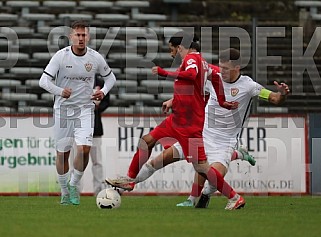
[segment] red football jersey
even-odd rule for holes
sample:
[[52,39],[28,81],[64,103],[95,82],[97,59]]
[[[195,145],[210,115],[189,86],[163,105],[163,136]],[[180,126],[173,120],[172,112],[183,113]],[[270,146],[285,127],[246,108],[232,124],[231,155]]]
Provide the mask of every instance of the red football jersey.
[[177,128],[179,133],[184,134],[190,134],[195,132],[202,131],[204,122],[205,97],[204,88],[205,80],[208,74],[208,64],[201,56],[199,52],[193,52],[186,55],[177,71],[179,72],[181,71],[196,70],[196,77],[190,78],[181,78],[175,79],[174,88],[174,94],[172,108],[173,123],[173,127]]

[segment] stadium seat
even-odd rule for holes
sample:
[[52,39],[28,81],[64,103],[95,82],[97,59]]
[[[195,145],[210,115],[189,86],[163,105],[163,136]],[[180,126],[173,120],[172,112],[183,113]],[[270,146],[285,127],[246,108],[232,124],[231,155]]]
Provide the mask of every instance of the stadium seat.
[[92,14],[88,14],[84,13],[83,14],[79,13],[63,13],[58,15],[58,19],[62,20],[66,19],[70,19],[71,21],[80,20],[91,21],[93,18]]
[[142,80],[141,83],[141,85],[146,86],[148,88],[153,88],[151,89],[159,88],[163,88],[172,89],[173,87],[174,82],[173,81],[165,80]]
[[153,115],[158,114],[162,114],[162,111],[160,106],[156,107],[147,107],[135,106],[125,107],[121,107],[111,106],[113,107],[109,107],[106,111],[105,109],[104,114],[116,114],[120,115],[133,114],[142,114],[146,115],[149,114]]
[[29,55],[25,53],[13,52],[0,52],[0,60],[6,59],[10,59],[9,58],[13,60],[29,60]]
[[123,94],[119,94],[119,98],[125,101],[134,103],[134,104],[138,105],[142,105],[146,102],[154,101],[155,99],[154,95],[143,93],[121,93]]
[[44,7],[48,7],[50,9],[54,8],[63,9],[74,9],[76,6],[76,1],[43,1],[42,4]]
[[108,53],[107,59],[109,59],[121,61],[125,61],[132,60],[136,61],[139,60],[143,60],[144,57],[142,55],[134,53],[110,53],[109,55]]
[[0,106],[0,113],[5,114],[15,113],[16,111],[16,109],[11,107],[4,106]]
[[173,98],[173,93],[162,93],[158,94],[157,98],[160,100],[165,101],[170,99]]
[[2,27],[5,26],[13,26],[11,25],[15,26],[17,25],[18,15],[16,14],[1,13],[0,16],[0,22]]
[[32,58],[38,60],[42,60],[47,62],[51,59],[52,55],[51,56],[49,52],[37,52],[32,54]]
[[83,9],[90,10],[102,9],[106,8],[104,9],[111,8],[113,6],[113,2],[109,1],[79,1],[79,6],[85,8]]
[[2,98],[7,100],[14,101],[28,101],[37,100],[37,96],[36,94],[26,93],[3,93],[2,96]]
[[137,37],[139,34],[139,36],[147,34],[146,27],[111,27],[110,30],[110,32],[114,34],[116,33],[120,35],[129,36],[133,36]]
[[18,77],[25,77],[23,78],[29,77],[36,78],[40,78],[43,72],[43,68],[25,67],[13,67],[15,68],[11,68],[10,71],[11,73]]
[[151,27],[148,29],[155,32],[159,35],[161,35],[168,38],[175,34],[176,33],[183,30],[183,28],[177,27],[168,27],[164,26],[166,27]]
[[125,74],[140,75],[147,76],[145,75],[153,76],[152,73],[151,68],[125,68],[124,70]]
[[37,27],[40,28],[38,27],[44,26],[46,21],[54,21],[56,18],[54,14],[38,13],[29,13],[21,16],[23,18],[27,20],[28,21],[33,21],[37,23]]
[[139,39],[135,38],[137,39],[130,39],[129,38],[128,43],[130,46],[141,47],[148,47],[157,46],[156,50],[157,49],[158,51],[158,46],[159,46],[163,43],[157,39],[148,39],[150,38],[144,39]]
[[27,79],[29,80],[25,80],[25,85],[31,87],[40,88],[39,83],[39,79]]
[[96,20],[105,21],[114,21],[118,22],[116,21],[123,22],[127,21],[131,18],[128,15],[124,14],[96,14],[95,17]]
[[138,84],[137,81],[123,80],[116,80],[115,85],[117,87],[137,87]]
[[12,30],[19,36],[17,37],[22,36],[24,37],[29,36],[33,36],[34,32],[34,29],[29,27],[21,26],[12,26],[14,27],[6,28],[2,28],[1,32],[4,33],[11,33]]
[[138,13],[140,8],[146,8],[150,6],[150,5],[149,1],[134,1],[122,0],[118,0],[120,1],[116,1],[114,4],[115,7],[131,9],[132,16],[133,15]]
[[10,7],[16,10],[19,9],[21,9],[21,14],[27,14],[31,11],[28,9],[33,8],[38,8],[40,5],[38,1],[6,1],[6,6]]
[[302,0],[300,1],[295,1],[294,4],[299,7],[304,8],[309,8],[310,13],[311,15],[313,14],[317,14],[318,10],[318,7],[321,7],[321,1],[311,1],[307,0],[303,1]]
[[[89,46],[95,48],[99,51],[100,47],[102,46],[113,47],[117,47],[124,48],[125,46],[125,42],[124,40],[114,39],[93,39],[89,42]],[[104,54],[106,54],[105,51]]]
[[42,93],[41,95],[41,99],[47,101],[51,101],[51,103],[54,99],[54,95],[50,93],[44,92],[46,93]]
[[133,114],[145,114],[143,115],[152,114],[162,114],[161,107],[150,107],[132,106],[127,107],[115,106],[110,106],[106,111],[105,109],[104,114],[116,114],[120,115]]
[[46,35],[50,33],[50,31],[55,27],[49,26],[45,25],[47,26],[40,26],[37,28],[37,32],[40,33],[46,34]]
[[[108,38],[109,34],[107,34],[109,30],[108,28],[104,27],[90,27],[89,30],[91,35],[91,39],[92,38]],[[95,37],[92,36],[93,34]]]
[[41,113],[42,114],[48,114],[53,113],[53,107],[36,106],[19,106],[18,109],[18,113],[24,114],[28,113],[27,114],[33,113],[31,114],[37,114]]
[[129,80],[116,80],[115,84],[112,90],[113,94],[115,92],[117,92],[117,94],[131,92],[137,92],[137,85],[138,85],[137,81]]
[[26,14],[22,15],[22,18],[24,18],[30,21],[51,21],[55,20],[55,15],[53,14],[37,13],[28,13],[30,14]]
[[4,93],[3,88],[15,88],[21,85],[21,81],[17,80],[7,79],[0,79],[0,88],[2,89],[2,93],[3,91]]
[[141,80],[140,83],[141,87],[145,87],[146,88],[146,92],[152,94],[157,95],[160,93],[173,93],[174,90],[173,85],[173,81],[165,80],[159,80],[155,79],[157,80]]
[[190,3],[192,1],[190,0],[163,0],[163,2],[168,4],[170,5],[171,13],[171,21],[173,22],[177,21],[178,15],[178,9],[179,5],[184,4]]
[[36,39],[32,38],[29,38],[25,39],[19,39],[19,46],[26,47],[37,47],[35,48],[43,47],[47,47],[47,40],[43,39]]
[[22,52],[27,53],[31,55],[33,52],[42,51],[48,51],[48,44],[47,40],[43,39],[25,38],[27,39],[19,39],[17,46],[19,47],[19,51]]
[[135,20],[139,21],[143,23],[147,23],[149,27],[153,27],[156,26],[156,21],[165,21],[167,20],[167,16],[162,14],[152,14],[136,13],[137,14],[132,14],[132,19]]
[[111,68],[114,74],[117,75],[122,73],[122,70],[119,68]]

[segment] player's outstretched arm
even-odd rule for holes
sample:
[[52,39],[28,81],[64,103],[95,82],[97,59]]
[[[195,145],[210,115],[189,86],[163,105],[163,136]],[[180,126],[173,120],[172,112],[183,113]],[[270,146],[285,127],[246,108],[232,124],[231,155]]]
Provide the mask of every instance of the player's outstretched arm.
[[152,74],[157,75],[159,75],[163,77],[167,77],[182,80],[193,80],[195,79],[197,75],[197,70],[196,72],[195,68],[191,68],[185,71],[175,72],[166,71],[160,67],[156,66],[152,68]]
[[290,90],[287,84],[283,83],[280,83],[280,84],[276,81],[274,81],[274,85],[276,86],[277,92],[271,92],[268,98],[268,101],[273,104],[277,105],[283,103],[285,101],[286,97],[290,92]]

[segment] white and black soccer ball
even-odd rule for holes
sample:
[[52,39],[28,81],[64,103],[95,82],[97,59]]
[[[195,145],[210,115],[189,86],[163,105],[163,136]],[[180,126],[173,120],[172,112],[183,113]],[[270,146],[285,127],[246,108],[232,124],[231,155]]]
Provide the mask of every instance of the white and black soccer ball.
[[96,203],[98,208],[103,209],[112,209],[119,208],[121,204],[121,197],[117,190],[116,190],[113,188],[107,188],[109,189],[104,189],[98,193],[98,194],[96,197]]

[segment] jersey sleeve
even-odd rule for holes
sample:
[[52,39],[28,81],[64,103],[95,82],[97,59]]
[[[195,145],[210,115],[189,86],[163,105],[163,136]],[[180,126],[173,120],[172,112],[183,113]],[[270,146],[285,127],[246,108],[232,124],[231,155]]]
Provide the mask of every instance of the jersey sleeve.
[[183,62],[183,67],[185,71],[187,71],[191,69],[195,69],[196,71],[197,74],[199,70],[199,69],[197,65],[197,61],[196,60],[193,56],[194,55],[188,54],[187,54],[184,59]]
[[51,77],[53,79],[54,79],[59,70],[60,66],[60,63],[64,60],[62,59],[63,55],[62,51],[58,51],[57,53],[53,55],[53,56],[46,67],[44,71],[44,73]]
[[188,54],[187,54],[184,59],[180,67],[177,71],[173,72],[170,72],[158,67],[157,72],[158,70],[158,75],[165,77],[174,78],[180,80],[195,80],[199,71],[197,65],[197,60],[192,56]]
[[111,69],[103,57],[99,54],[98,59],[98,72],[102,77],[104,81],[104,85],[102,89],[100,90],[106,95],[112,88],[116,80],[116,78]]
[[98,73],[103,77],[104,77],[111,73],[111,69],[104,58],[103,57],[102,55],[98,54],[97,53],[98,57]]
[[247,86],[249,90],[249,95],[250,93],[251,97],[255,97],[260,95],[262,89],[264,89],[264,87],[258,83],[254,81],[249,77],[247,79],[248,81],[247,82],[248,86]]
[[63,90],[63,88],[56,86],[53,82],[53,80],[59,71],[60,67],[60,62],[62,62],[62,51],[58,51],[51,59],[45,69],[39,81],[39,86],[51,93],[55,95],[61,95]]

